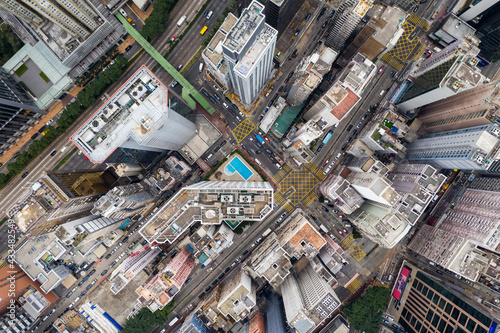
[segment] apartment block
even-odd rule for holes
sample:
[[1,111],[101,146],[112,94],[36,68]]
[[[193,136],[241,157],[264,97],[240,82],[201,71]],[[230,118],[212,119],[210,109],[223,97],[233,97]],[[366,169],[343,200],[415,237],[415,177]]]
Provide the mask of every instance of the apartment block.
[[172,243],[196,222],[201,222],[202,225],[219,225],[224,221],[239,221],[243,220],[262,221],[272,212],[273,202],[273,187],[267,182],[210,181],[209,181],[183,187],[164,205],[158,210],[140,230],[141,235],[151,243]]
[[268,333],[286,333],[286,326],[284,312],[283,302],[280,296],[277,293],[273,292],[266,295],[266,316],[265,331]]
[[242,271],[236,272],[231,276],[227,277],[223,282],[219,302],[217,307],[220,312],[225,316],[231,317],[234,321],[239,321],[246,317],[250,312],[252,308],[256,305],[256,289],[252,282],[251,278],[247,274]]
[[269,79],[273,68],[273,61],[278,31],[265,23],[264,5],[256,1],[252,1],[248,7],[244,9],[240,17],[228,33],[222,45],[223,52],[226,64],[229,70],[229,74],[234,92],[238,96],[241,103],[249,107],[257,98]]
[[56,237],[68,246],[77,247],[80,245],[93,241],[105,235],[111,231],[117,229],[124,221],[124,219],[111,218],[94,215],[89,215],[76,220],[75,220],[59,225],[55,232]]
[[238,18],[231,13],[229,13],[222,24],[201,54],[204,62],[206,64],[207,74],[222,90],[226,91],[231,88],[231,80],[228,67],[225,61],[223,50],[222,46],[226,38],[226,37],[238,20]]
[[466,239],[477,245],[493,251],[500,252],[500,235],[498,230],[500,226],[500,221],[498,217],[500,213],[500,192],[495,192],[476,189],[467,189],[461,197],[456,201],[454,209],[450,211],[440,223],[439,228]]
[[333,26],[325,44],[340,52],[343,48],[345,43],[365,15],[368,10],[372,7],[373,1],[367,0],[349,0],[341,2],[339,9],[335,13],[333,20]]
[[40,289],[46,294],[53,290],[60,285],[63,280],[70,275],[70,271],[63,263],[57,262],[68,252],[68,248],[53,234],[47,234],[39,237],[27,239],[20,245],[15,254],[14,259],[17,264],[33,281],[37,280],[41,284]]
[[348,175],[346,179],[350,184],[360,195],[364,199],[374,201],[383,205],[394,206],[402,197],[396,192],[392,186],[392,182],[387,177],[369,173],[355,173],[353,172]]
[[134,277],[146,267],[160,254],[161,250],[157,247],[151,247],[147,246],[141,250],[136,252],[124,259],[121,263],[112,273],[110,279],[110,289],[115,295],[119,293]]
[[94,204],[94,208],[92,210],[92,214],[117,219],[127,218],[140,213],[155,199],[155,194],[149,187],[147,183],[143,181],[144,182],[115,187],[99,198],[99,200]]
[[418,120],[423,122],[422,130],[427,133],[435,133],[485,125],[489,125],[497,119],[497,111],[500,107],[500,83],[497,81],[488,83],[456,94],[452,96],[422,107],[418,115]]
[[343,265],[347,262],[344,257],[344,251],[339,244],[337,244],[330,236],[326,235],[324,237],[327,243],[320,251],[318,256],[323,264],[325,265],[332,274],[336,274],[342,269]]
[[279,286],[290,272],[292,265],[288,256],[281,247],[278,238],[274,232],[271,232],[264,240],[253,252],[251,256],[247,261],[247,265],[257,276],[262,277],[272,286],[276,288]]
[[426,135],[410,143],[407,147],[407,159],[414,163],[426,163],[438,168],[449,169],[474,170],[488,170],[492,162],[497,159],[496,157],[499,146],[500,128],[495,125],[491,124],[481,126]]
[[168,93],[168,89],[161,83],[147,67],[141,66],[87,121],[80,129],[75,132],[71,139],[76,146],[94,163],[138,163],[149,165],[160,155],[168,150],[180,150],[185,143],[196,134],[196,125],[182,116],[178,112],[186,108],[185,104],[173,95]]
[[460,15],[460,18],[465,21],[469,21],[486,12],[496,5],[499,2],[496,0],[481,0],[477,1],[473,1]]
[[399,115],[391,107],[385,112],[379,113],[373,117],[358,136],[360,141],[361,141],[370,149],[380,154],[397,154],[403,157],[406,150],[406,148],[403,141],[412,142],[417,138],[417,134],[406,124],[406,119]]
[[322,82],[323,76],[329,72],[333,63],[337,57],[338,53],[331,48],[324,46],[308,57],[302,60],[293,77],[293,83],[289,93],[288,101],[293,105],[301,105],[319,85]]
[[109,171],[87,170],[53,170],[51,171],[46,171],[46,175],[43,176],[42,180],[55,191],[65,201],[75,197],[103,194],[115,186],[116,179]]
[[282,284],[281,288],[287,321],[290,326],[300,333],[305,333],[310,332],[319,324],[325,320],[337,309],[340,304],[338,297],[328,284],[319,276],[311,265],[309,265],[301,271],[293,275],[289,275]]
[[473,36],[469,36],[464,39],[451,44],[431,57],[423,61],[412,74],[413,80],[406,86],[406,90],[401,97],[397,105],[400,111],[405,112],[409,110],[415,109],[454,95],[458,93],[475,87],[483,83],[484,78],[477,66],[478,60],[476,57],[479,52],[479,40]]
[[323,129],[340,122],[361,99],[360,95],[364,90],[369,81],[376,74],[376,65],[358,53],[339,75],[337,80],[332,86],[309,110],[305,112],[304,117],[305,121],[312,121],[316,122],[320,119],[324,124]]
[[233,326],[235,322],[231,317],[225,316],[217,309],[218,303],[220,298],[220,294],[222,287],[219,283],[204,297],[200,301],[197,313],[199,318],[210,327],[214,329],[220,329],[225,331],[229,331]]
[[361,207],[364,202],[363,197],[355,190],[350,185],[349,181],[342,177],[336,175],[330,174],[320,186],[320,190],[328,199],[332,200],[341,211],[346,214],[352,214],[356,210]]
[[388,179],[392,182],[392,186],[401,197],[400,201],[392,207],[408,221],[411,225],[415,225],[431,202],[433,198],[440,190],[447,178],[430,165],[422,164],[400,164],[390,172]]
[[326,243],[325,239],[321,235],[317,229],[308,221],[301,210],[296,210],[296,214],[290,216],[283,222],[282,226],[277,233],[278,240],[281,247],[290,258],[299,258],[304,255],[309,259],[311,259],[317,255],[319,251]]
[[87,301],[80,306],[79,311],[83,317],[87,319],[90,324],[98,331],[101,333],[118,333],[124,329],[106,312],[97,304],[93,304],[91,301]]
[[476,30],[463,19],[452,14],[443,19],[433,33],[429,34],[429,37],[435,41],[439,45],[445,47],[453,43],[464,39],[470,36],[474,36]]

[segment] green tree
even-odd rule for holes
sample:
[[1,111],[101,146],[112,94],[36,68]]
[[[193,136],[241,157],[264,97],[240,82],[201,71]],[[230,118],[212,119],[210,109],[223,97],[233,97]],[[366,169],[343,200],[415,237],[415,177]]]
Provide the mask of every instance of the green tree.
[[377,333],[380,329],[383,311],[386,307],[390,297],[390,293],[388,289],[383,287],[372,287],[368,289],[363,297],[357,299],[346,306],[344,311],[348,317],[349,321],[357,331],[363,331],[366,333]]

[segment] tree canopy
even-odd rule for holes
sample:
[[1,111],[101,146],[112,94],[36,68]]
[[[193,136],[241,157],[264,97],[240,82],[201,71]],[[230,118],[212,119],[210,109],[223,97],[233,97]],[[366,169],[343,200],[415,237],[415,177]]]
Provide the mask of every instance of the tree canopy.
[[155,0],[154,5],[154,9],[149,17],[145,21],[145,23],[141,31],[141,35],[148,40],[152,40],[159,33],[163,32],[165,29],[166,23],[169,19],[170,13],[175,6],[179,0]]
[[363,331],[366,333],[376,333],[380,330],[383,311],[386,307],[390,297],[390,292],[387,288],[381,287],[373,287],[368,289],[363,297],[357,299],[346,306],[344,311],[348,317],[349,323],[358,331]]
[[157,311],[153,313],[147,308],[142,308],[133,316],[127,319],[123,327],[122,333],[144,333],[149,332],[158,327],[166,323],[168,315],[171,311],[174,306],[174,302],[172,301],[165,306],[162,310]]
[[0,26],[0,66],[6,63],[24,44],[15,34],[11,29],[9,25],[4,24]]

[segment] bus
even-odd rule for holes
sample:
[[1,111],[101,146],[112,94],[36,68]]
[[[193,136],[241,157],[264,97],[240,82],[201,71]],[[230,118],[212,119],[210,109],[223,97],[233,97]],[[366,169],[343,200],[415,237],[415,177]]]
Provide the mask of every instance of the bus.
[[269,227],[262,235],[262,237],[265,237],[271,233],[272,231]]
[[207,31],[208,27],[206,26],[204,26],[200,32],[201,35],[205,35],[203,34]]
[[333,134],[333,130],[330,130],[325,137],[323,141],[323,144],[327,144],[328,140],[329,141]]

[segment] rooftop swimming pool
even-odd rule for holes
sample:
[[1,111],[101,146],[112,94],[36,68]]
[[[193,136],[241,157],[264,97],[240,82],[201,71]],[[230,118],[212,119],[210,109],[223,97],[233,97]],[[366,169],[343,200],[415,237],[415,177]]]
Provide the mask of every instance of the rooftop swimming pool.
[[244,180],[248,180],[253,174],[253,173],[243,162],[239,156],[235,156],[225,167],[225,170],[224,170],[227,175],[233,175],[236,171]]

